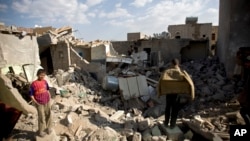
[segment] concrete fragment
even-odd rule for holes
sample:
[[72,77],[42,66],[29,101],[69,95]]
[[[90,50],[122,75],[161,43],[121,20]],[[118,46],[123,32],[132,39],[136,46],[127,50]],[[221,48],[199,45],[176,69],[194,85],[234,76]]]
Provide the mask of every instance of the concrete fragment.
[[0,75],[0,101],[8,105],[17,109],[27,115],[30,113],[33,114],[37,114],[37,111],[35,107],[28,104],[23,98],[16,88],[13,87],[12,84],[11,80],[4,75]]
[[51,109],[55,111],[59,111],[59,109],[60,109],[58,104],[53,104],[51,107]]
[[117,132],[113,129],[109,127],[105,126],[107,127],[101,128],[97,130],[90,136],[89,141],[119,141],[119,138]]
[[158,126],[157,125],[153,127],[151,131],[152,135],[155,136],[161,136],[161,132]]
[[100,110],[98,110],[97,114],[94,115],[95,120],[100,123],[105,123],[110,121],[109,116],[110,115],[108,115],[104,112]]
[[127,141],[127,137],[126,136],[122,136],[120,139],[120,141]]
[[152,136],[151,141],[159,141],[159,136]]
[[165,108],[164,107],[166,106],[162,105],[156,105],[158,106],[151,107],[146,110],[143,114],[143,115],[147,117],[148,115],[148,117],[152,117],[157,118],[164,113]]
[[142,131],[149,128],[151,124],[151,122],[149,118],[147,118],[144,120],[139,122],[138,125],[139,130]]
[[224,86],[221,88],[225,91],[230,91],[234,90],[234,85],[230,84]]
[[53,128],[51,134],[44,136],[45,137],[36,136],[36,141],[60,141],[60,137],[57,136]]
[[145,130],[142,134],[142,137],[143,141],[151,141],[152,136],[150,132],[151,132],[150,129]]
[[126,120],[124,124],[124,128],[127,129],[131,129],[136,130],[137,129],[137,125],[135,121],[133,120]]
[[142,139],[142,137],[140,133],[136,132],[136,134],[135,132],[132,138],[132,141],[141,141]]
[[172,129],[168,128],[166,128],[168,139],[176,140],[180,141],[178,140],[183,140],[183,133],[178,126],[176,126]]
[[132,129],[125,129],[127,128],[123,129],[121,132],[121,135],[128,137],[133,135],[134,134],[134,130]]
[[110,117],[110,120],[114,122],[116,121],[124,115],[124,111],[122,110],[120,110],[118,111]]

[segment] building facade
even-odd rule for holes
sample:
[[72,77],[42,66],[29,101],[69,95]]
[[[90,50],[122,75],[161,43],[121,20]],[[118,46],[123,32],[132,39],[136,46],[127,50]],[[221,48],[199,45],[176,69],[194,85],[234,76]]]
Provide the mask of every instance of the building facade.
[[188,17],[187,19],[186,17],[186,22],[185,24],[173,25],[169,25],[168,28],[168,32],[169,32],[172,39],[174,38],[178,39],[180,38],[185,39],[200,40],[204,39],[205,40],[209,40],[209,45],[210,47],[216,44],[217,40],[218,26],[212,26],[212,23],[197,23],[198,19],[197,17]]

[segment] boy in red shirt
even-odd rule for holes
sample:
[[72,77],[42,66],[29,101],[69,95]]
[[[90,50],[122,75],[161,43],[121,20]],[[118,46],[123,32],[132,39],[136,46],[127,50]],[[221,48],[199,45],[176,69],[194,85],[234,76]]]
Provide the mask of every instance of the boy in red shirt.
[[49,92],[49,88],[48,84],[46,80],[44,80],[46,74],[45,71],[46,70],[40,69],[37,71],[37,75],[38,79],[32,82],[31,86],[30,87],[30,94],[31,98],[35,104],[38,112],[38,132],[41,137],[45,136],[45,130],[49,135],[51,132],[51,113],[50,100],[51,96]]

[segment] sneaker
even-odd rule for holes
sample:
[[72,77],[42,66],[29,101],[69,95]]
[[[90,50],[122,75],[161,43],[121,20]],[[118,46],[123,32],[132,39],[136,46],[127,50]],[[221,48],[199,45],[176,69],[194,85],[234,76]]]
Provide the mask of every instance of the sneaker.
[[39,133],[40,138],[41,137],[43,137],[47,134],[43,132]]
[[175,127],[175,125],[170,125],[170,129],[176,128]]
[[165,127],[168,127],[168,122],[167,124],[165,120],[164,123]]

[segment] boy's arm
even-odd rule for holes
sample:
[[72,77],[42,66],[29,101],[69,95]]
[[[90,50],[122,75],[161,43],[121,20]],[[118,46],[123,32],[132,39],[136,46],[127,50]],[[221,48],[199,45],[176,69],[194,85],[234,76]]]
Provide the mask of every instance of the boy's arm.
[[31,85],[30,88],[29,93],[31,98],[33,102],[39,105],[39,103],[35,100],[34,95],[34,89]]

